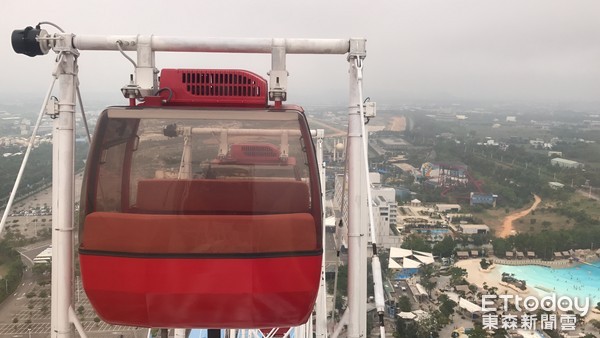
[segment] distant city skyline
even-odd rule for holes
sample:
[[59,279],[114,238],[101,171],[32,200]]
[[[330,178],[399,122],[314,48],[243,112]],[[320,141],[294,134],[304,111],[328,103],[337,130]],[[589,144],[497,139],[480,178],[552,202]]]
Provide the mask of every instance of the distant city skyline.
[[[4,67],[3,93],[10,95],[25,92],[44,93],[51,78],[53,56],[31,58],[15,54],[10,46],[10,32],[43,21],[52,21],[68,31],[79,35],[152,34],[167,36],[230,37],[341,38],[361,36],[366,38],[368,55],[365,61],[365,94],[377,102],[395,104],[408,100],[530,102],[593,104],[600,102],[600,23],[597,19],[600,3],[592,0],[569,2],[557,0],[511,0],[482,2],[475,0],[447,1],[443,0],[364,3],[338,0],[323,2],[312,0],[295,3],[266,0],[243,2],[228,0],[215,3],[184,1],[169,2],[149,1],[130,9],[118,1],[86,2],[59,0],[42,7],[32,6],[26,10],[17,1],[7,1],[4,8],[5,15],[0,25],[0,40],[4,41],[0,54]],[[287,62],[290,75],[288,100],[304,104],[345,104],[348,90],[347,64],[344,56],[308,56],[290,55]],[[115,99],[132,71],[131,64],[118,53],[83,51],[79,61],[82,93],[115,93]],[[245,68],[265,76],[270,67],[270,57],[266,55],[242,55],[157,53],[157,67],[222,68]],[[49,32],[57,32],[53,27],[44,26]]]

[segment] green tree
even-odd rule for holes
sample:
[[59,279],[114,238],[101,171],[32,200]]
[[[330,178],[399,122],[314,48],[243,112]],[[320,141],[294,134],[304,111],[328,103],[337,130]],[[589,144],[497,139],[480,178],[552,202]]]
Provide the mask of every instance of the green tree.
[[439,309],[442,314],[447,318],[454,313],[454,308],[456,307],[457,303],[450,299],[447,295],[443,294],[438,299],[441,303]]
[[398,301],[398,306],[401,312],[410,312],[412,309],[411,303],[409,298],[406,296],[404,295],[400,297]]
[[420,281],[423,286],[427,291],[429,295],[430,297],[431,295],[431,291],[437,286],[437,282],[433,281],[432,278],[435,271],[433,266],[432,264],[428,264],[426,265],[422,265],[419,269]]
[[480,262],[480,267],[485,270],[487,270],[487,269],[490,265],[490,263],[484,258],[482,258]]
[[[418,334],[418,326],[416,322],[411,320],[405,320],[401,318],[398,318],[396,324],[396,330],[395,337],[400,338],[421,338]],[[423,338],[427,337],[422,337]]]
[[512,249],[511,245],[510,244],[507,240],[508,239],[500,238],[494,238],[492,241],[493,248],[494,252],[495,255],[499,257],[504,258],[507,251],[511,251]]
[[465,280],[465,278],[468,274],[466,270],[462,268],[454,266],[448,270],[450,274],[450,285],[452,286],[464,284]]
[[32,271],[36,277],[41,277],[50,273],[51,269],[51,265],[49,264],[35,264],[32,269]]
[[44,304],[44,305],[40,307],[40,311],[43,315],[47,315],[48,313],[49,308],[48,305]]
[[413,250],[418,251],[427,251],[425,252],[431,251],[431,246],[425,242],[425,241],[420,235],[416,234],[410,234],[410,235],[406,237],[401,246],[401,248]]
[[445,236],[442,241],[439,242],[434,245],[432,251],[433,255],[439,256],[442,257],[450,257],[453,253],[456,246],[456,244],[454,240],[451,236]]
[[474,329],[469,332],[468,335],[471,338],[487,338],[487,332],[479,325],[475,325]]

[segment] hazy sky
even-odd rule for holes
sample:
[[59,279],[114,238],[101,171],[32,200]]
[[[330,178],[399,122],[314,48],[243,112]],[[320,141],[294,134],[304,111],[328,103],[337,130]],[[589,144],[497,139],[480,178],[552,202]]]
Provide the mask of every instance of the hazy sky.
[[[355,1],[328,0],[278,1],[257,0],[179,1],[117,1],[111,0],[24,2],[13,0],[4,0],[0,23],[0,58],[3,62],[2,93],[7,94],[32,91],[44,92],[50,80],[53,56],[31,58],[13,53],[10,43],[10,32],[41,21],[52,21],[67,31],[80,35],[147,34],[178,36],[221,37],[340,38],[366,37],[368,54],[365,63],[365,93],[379,103],[400,103],[406,99],[444,100],[480,100],[558,102],[600,102],[600,0],[423,0]],[[289,84],[288,101],[296,103],[344,103],[347,98],[347,64],[344,56],[311,56],[293,55],[288,58]],[[82,51],[79,63],[83,93],[106,92],[118,93],[132,71],[131,64],[117,52]],[[159,54],[156,67],[245,68],[266,76],[271,64],[269,55]],[[44,27],[54,33],[53,27]]]

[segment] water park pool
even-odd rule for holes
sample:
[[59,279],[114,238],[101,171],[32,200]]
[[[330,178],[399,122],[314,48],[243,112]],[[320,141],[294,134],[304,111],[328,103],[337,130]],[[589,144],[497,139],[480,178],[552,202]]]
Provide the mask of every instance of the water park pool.
[[514,274],[515,278],[525,280],[528,286],[535,289],[536,292],[542,296],[550,292],[555,293],[559,296],[577,297],[580,299],[589,298],[593,306],[600,301],[600,262],[596,262],[592,264],[580,264],[566,268],[552,268],[528,265],[524,266],[499,266],[499,271]]

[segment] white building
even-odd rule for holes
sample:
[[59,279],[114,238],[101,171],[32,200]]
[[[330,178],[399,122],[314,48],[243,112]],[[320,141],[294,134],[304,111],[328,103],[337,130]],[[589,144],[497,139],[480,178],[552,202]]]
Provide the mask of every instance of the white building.
[[423,265],[434,264],[434,258],[432,253],[417,251],[396,247],[390,247],[388,266],[391,269],[416,269]]
[[35,264],[50,264],[52,261],[52,247],[50,246],[37,255],[33,260],[34,265]]
[[[396,201],[396,192],[394,188],[380,186],[380,175],[377,173],[370,173],[369,178],[372,183],[371,190],[372,202],[371,206],[373,212],[377,243],[380,248],[388,248],[392,246],[400,246],[402,241],[400,234],[397,229],[398,217],[398,205]],[[337,221],[341,218],[344,225],[342,228],[336,226],[336,231],[340,231],[339,235],[342,240],[341,244],[347,247],[348,202],[347,198],[343,198],[344,186],[344,175],[340,174],[335,177],[334,208]],[[368,235],[370,239],[370,226]]]
[[560,158],[554,158],[550,161],[553,166],[557,166],[565,168],[582,168],[583,164],[578,162],[566,159]]
[[438,212],[442,213],[447,212],[460,212],[461,208],[462,207],[458,204],[435,204],[434,209],[435,210]]
[[529,140],[530,145],[536,148],[541,147],[543,147],[544,143],[545,143],[544,140],[537,138],[534,140]]
[[489,233],[489,228],[487,225],[483,224],[459,224],[458,227],[461,232],[462,230],[462,233],[471,235],[474,234],[485,234]]
[[[376,238],[379,247],[385,248],[389,248],[393,246],[400,246],[401,242],[402,242],[400,234],[397,229],[398,219],[398,205],[395,199],[396,193],[395,188],[383,187],[378,184],[372,184],[371,193],[373,199],[372,207],[374,215],[375,228],[377,233]],[[376,178],[371,182],[379,182],[379,174],[375,173],[370,173],[370,177]]]
[[556,190],[564,188],[564,184],[563,184],[559,182],[549,182],[549,186],[553,189]]

